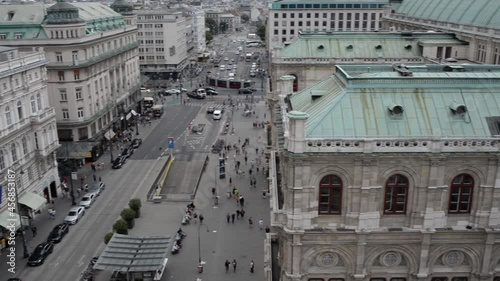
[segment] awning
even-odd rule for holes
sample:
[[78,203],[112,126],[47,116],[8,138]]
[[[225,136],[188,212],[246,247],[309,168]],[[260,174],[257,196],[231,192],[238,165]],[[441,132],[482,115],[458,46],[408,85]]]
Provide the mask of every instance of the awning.
[[38,210],[42,208],[47,202],[47,200],[43,197],[39,195],[32,192],[25,192],[25,193],[19,196],[19,204],[22,204],[27,206],[33,210]]
[[[91,152],[94,146],[98,146],[100,144],[97,142],[66,142],[59,147],[56,154],[58,159],[63,159],[67,158],[74,159],[85,159],[88,152]],[[69,156],[68,154],[67,152],[69,152]]]
[[106,139],[111,140],[115,135],[114,131],[111,129],[107,131],[104,135]]
[[[8,209],[3,209],[5,210],[0,211],[0,226],[12,231],[15,231],[20,228],[20,217],[19,215],[15,213],[11,213]],[[14,225],[15,229],[10,228]]]

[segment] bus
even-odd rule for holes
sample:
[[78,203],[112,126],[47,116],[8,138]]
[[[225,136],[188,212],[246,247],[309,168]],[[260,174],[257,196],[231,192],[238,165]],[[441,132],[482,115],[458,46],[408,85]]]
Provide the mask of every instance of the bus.
[[252,60],[252,54],[251,53],[247,53],[245,56],[245,61],[247,62],[251,62]]

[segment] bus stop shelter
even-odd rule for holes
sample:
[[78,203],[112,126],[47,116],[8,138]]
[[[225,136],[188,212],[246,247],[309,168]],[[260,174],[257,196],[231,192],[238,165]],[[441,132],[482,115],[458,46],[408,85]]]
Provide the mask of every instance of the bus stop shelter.
[[168,260],[166,257],[168,252],[170,241],[170,237],[157,236],[141,237],[128,236],[115,233],[109,242],[94,266],[95,269],[115,272],[126,276],[126,280],[132,281],[137,280],[149,281],[160,280]]

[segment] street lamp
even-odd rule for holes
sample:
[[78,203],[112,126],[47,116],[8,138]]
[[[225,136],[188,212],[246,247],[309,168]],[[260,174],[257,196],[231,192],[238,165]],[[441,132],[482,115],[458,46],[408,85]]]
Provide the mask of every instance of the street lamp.
[[137,113],[135,116],[136,121],[135,119],[136,123],[135,121],[136,125],[135,123],[136,127],[136,134],[138,137],[139,133],[139,127],[138,125],[139,121],[139,117]]
[[[19,204],[19,189],[17,185],[16,186],[16,194],[15,192],[16,200],[16,208],[19,215],[21,232],[21,236],[23,244],[23,258],[28,258],[29,256],[25,234],[25,231],[22,219],[21,218],[21,214]],[[22,182],[22,175],[24,175],[24,172],[22,168],[20,172],[21,178],[19,182],[19,186]]]
[[203,223],[200,223],[198,227],[198,252],[199,256],[198,263],[198,272],[201,273],[203,272],[203,266],[201,258],[201,241],[200,230],[203,225],[209,233],[209,231],[210,231],[207,225]]

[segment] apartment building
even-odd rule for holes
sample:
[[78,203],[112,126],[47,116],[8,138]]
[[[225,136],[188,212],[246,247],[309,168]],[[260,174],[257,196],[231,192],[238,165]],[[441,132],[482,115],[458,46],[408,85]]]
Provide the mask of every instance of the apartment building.
[[36,217],[36,212],[43,209],[54,198],[60,196],[60,180],[58,174],[55,152],[59,145],[56,124],[56,114],[54,108],[50,106],[47,83],[48,79],[46,66],[48,62],[45,57],[45,52],[41,47],[31,51],[21,52],[16,48],[0,46],[0,187],[0,238],[4,228],[11,224],[8,219],[11,210],[7,209],[8,196],[8,179],[14,179],[16,185],[20,206],[20,212],[24,219]]
[[265,263],[266,280],[307,281],[494,281],[500,280],[500,144],[500,66],[490,65],[398,64],[391,65],[338,65],[334,74],[298,92],[292,90],[294,76],[281,76],[276,84],[279,101],[273,109],[272,145],[270,149],[269,176],[272,234],[267,235]]
[[57,121],[58,140],[67,142],[84,141],[81,145],[72,147],[70,153],[71,158],[95,160],[101,153],[102,148],[106,143],[110,131],[125,130],[127,125],[126,119],[131,119],[131,110],[136,108],[141,97],[139,90],[141,86],[138,55],[137,28],[129,6],[129,15],[121,15],[109,7],[99,3],[74,3],[70,4],[61,0],[54,4],[49,5],[41,3],[2,6],[0,10],[0,44],[7,44],[11,46],[17,46],[23,50],[38,46],[43,47],[48,61],[47,70],[48,103],[54,108]]
[[[471,45],[469,51],[464,58],[477,63],[486,64],[500,64],[500,1],[494,0],[471,1],[463,0],[454,0],[456,1],[444,0],[429,1],[421,0],[401,0],[386,7],[382,20],[383,28],[387,30],[419,30],[452,32],[461,40],[468,42]],[[460,55],[447,48],[437,50],[433,57],[437,59],[456,58]]]
[[381,29],[381,20],[384,9],[382,8],[388,4],[389,0],[349,0],[340,2],[334,1],[312,1],[287,0],[283,1],[275,1],[270,4],[268,15],[267,30],[268,46],[274,46],[290,40],[298,35],[298,30],[311,31],[376,31]]
[[191,14],[193,23],[192,23],[194,35],[195,48],[195,52],[197,53],[201,53],[206,51],[206,34],[205,19],[205,15],[204,11],[200,8],[191,7]]
[[[165,10],[161,11],[138,11],[137,16],[138,23],[140,48],[139,49],[139,57],[141,73],[151,78],[159,83],[169,83],[175,81],[180,80],[184,69],[188,64],[188,54],[187,33],[189,22],[181,11],[173,10]],[[190,38],[193,37],[191,33]]]

